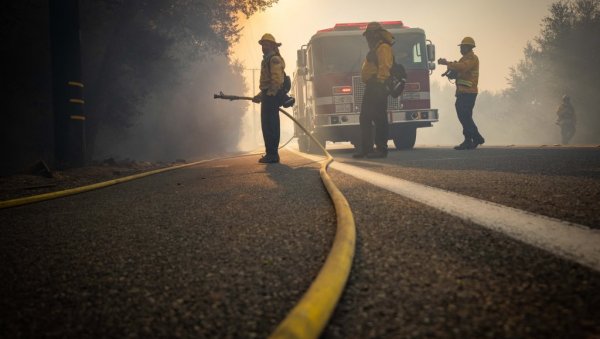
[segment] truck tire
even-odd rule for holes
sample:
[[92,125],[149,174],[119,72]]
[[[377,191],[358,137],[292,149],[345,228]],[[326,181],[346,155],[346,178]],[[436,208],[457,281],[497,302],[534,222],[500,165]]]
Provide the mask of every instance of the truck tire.
[[298,141],[299,151],[304,153],[308,152],[309,144],[309,137],[305,135],[302,135],[298,137]]
[[[322,154],[323,152],[322,150],[312,139],[307,137],[308,139],[308,153],[317,154]],[[322,147],[326,147],[326,142],[324,138],[317,135],[312,135],[324,146]]]
[[400,133],[393,138],[394,143],[398,151],[399,150],[406,150],[411,149],[414,147],[416,140],[416,128],[412,127],[408,127],[403,129],[402,129]]

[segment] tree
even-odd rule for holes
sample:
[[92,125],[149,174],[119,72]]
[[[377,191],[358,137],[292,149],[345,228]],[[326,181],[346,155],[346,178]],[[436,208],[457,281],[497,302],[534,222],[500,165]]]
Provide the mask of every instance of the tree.
[[0,31],[2,54],[5,58],[2,76],[4,83],[2,94],[2,122],[0,126],[0,175],[10,174],[23,169],[41,159],[49,161],[53,154],[53,120],[52,116],[50,44],[48,31],[49,27],[48,1],[12,1],[3,4],[0,16]]
[[[82,0],[82,32],[84,47],[84,76],[86,80],[86,97],[88,120],[88,150],[95,151],[97,135],[104,129],[121,131],[122,138],[133,125],[141,119],[149,101],[169,93],[175,95],[174,89],[184,83],[185,74],[195,63],[208,61],[212,55],[227,56],[232,43],[238,40],[240,29],[237,22],[239,12],[248,16],[273,4],[277,0],[207,0],[203,1],[181,0]],[[239,68],[217,63],[221,69],[213,69],[232,76],[229,81],[240,83]],[[163,100],[161,104],[164,115],[179,106],[168,107]],[[241,123],[232,121],[228,124],[237,133]],[[243,104],[238,104],[238,108],[243,111]],[[237,74],[228,71],[238,70]]]
[[[240,67],[227,58],[230,47],[239,37],[238,15],[248,16],[273,4],[278,0],[80,0],[80,15],[88,155],[94,152],[98,135],[103,138],[101,154],[111,154],[121,149],[124,143],[146,146],[145,156],[165,157],[168,161],[178,156],[199,155],[225,150],[239,139],[239,120],[242,114],[233,114],[237,110],[244,111],[243,103],[229,105],[232,114],[226,114],[207,97],[201,97],[193,89],[214,90],[213,85],[233,84],[232,88],[241,91],[239,85],[243,83]],[[0,175],[15,173],[41,159],[53,166],[53,144],[50,51],[48,13],[48,1],[10,1],[4,5],[0,18],[3,56],[7,58],[3,73],[5,81],[3,121],[0,125],[1,155]],[[177,125],[199,138],[187,144],[195,144],[197,149],[179,144]],[[207,140],[211,142],[212,149],[199,147]],[[138,149],[130,148],[128,155],[133,157]],[[173,111],[177,114],[178,121],[173,121]],[[155,153],[146,151],[151,144]]]
[[519,111],[548,128],[554,128],[549,122],[553,123],[556,118],[555,112],[562,96],[566,94],[571,97],[578,115],[578,134],[575,139],[579,142],[590,143],[600,143],[600,96],[597,95],[600,76],[600,67],[597,62],[600,58],[600,45],[597,38],[600,33],[600,0],[574,0],[570,1],[560,1],[551,5],[549,15],[543,19],[541,34],[525,47],[523,60],[511,70],[508,80],[510,87],[505,93],[510,102],[512,111]]

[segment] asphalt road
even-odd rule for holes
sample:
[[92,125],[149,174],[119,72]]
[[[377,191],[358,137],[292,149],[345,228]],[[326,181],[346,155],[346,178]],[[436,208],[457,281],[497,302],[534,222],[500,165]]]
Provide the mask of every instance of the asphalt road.
[[111,337],[266,337],[300,297],[320,268],[329,250],[335,231],[335,213],[319,179],[317,163],[286,154],[283,165],[267,166],[257,164],[257,156],[210,162],[202,165],[153,176],[81,195],[0,211],[0,312],[1,316],[0,337]]
[[[255,156],[215,161],[76,196],[0,211],[0,337],[266,337],[306,290],[325,259],[335,232],[335,213],[318,176],[318,164],[284,151],[281,165],[257,165]],[[350,202],[357,225],[357,251],[348,286],[323,336],[329,338],[464,337],[600,337],[600,273],[366,183],[332,169],[331,176]],[[333,150],[334,157],[378,172],[596,228],[600,227],[599,207],[600,177],[600,148],[485,148],[464,153],[444,148],[419,148],[406,152],[391,152],[389,159],[364,162],[350,160],[351,150]]]
[[506,148],[486,147],[471,151],[456,151],[450,148],[430,147],[419,148],[409,151],[394,151],[384,160],[355,161],[351,158],[352,150],[348,148],[331,150],[331,154],[341,160],[374,171],[496,203],[588,226],[596,229],[600,228],[600,147],[512,147]]

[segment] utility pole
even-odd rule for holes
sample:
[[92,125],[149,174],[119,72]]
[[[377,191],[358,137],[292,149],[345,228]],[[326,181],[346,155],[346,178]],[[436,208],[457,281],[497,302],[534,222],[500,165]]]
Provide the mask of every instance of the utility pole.
[[81,69],[80,34],[79,19],[79,0],[49,0],[49,14],[52,66],[52,84],[54,124],[54,150],[56,163],[61,167],[68,166],[83,166],[85,159],[85,121],[82,78]]

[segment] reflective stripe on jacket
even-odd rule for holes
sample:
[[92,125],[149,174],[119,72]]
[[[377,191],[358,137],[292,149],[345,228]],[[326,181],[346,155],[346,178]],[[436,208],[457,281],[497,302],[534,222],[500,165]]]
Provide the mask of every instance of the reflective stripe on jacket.
[[449,70],[454,70],[458,72],[458,77],[456,81],[457,90],[456,91],[457,94],[464,93],[478,93],[479,62],[478,57],[471,51],[466,54],[457,62],[449,62],[447,66]]
[[380,41],[375,49],[375,53],[377,58],[376,62],[367,60],[368,58],[364,60],[361,70],[361,78],[364,83],[375,77],[380,83],[384,83],[390,76],[390,69],[393,63],[393,56],[391,44],[394,42],[393,37],[390,32],[384,31],[382,33],[382,41]]
[[275,96],[283,84],[285,64],[284,59],[278,53],[274,52],[263,57],[263,61],[261,63],[261,71],[259,84],[259,88],[269,96]]

